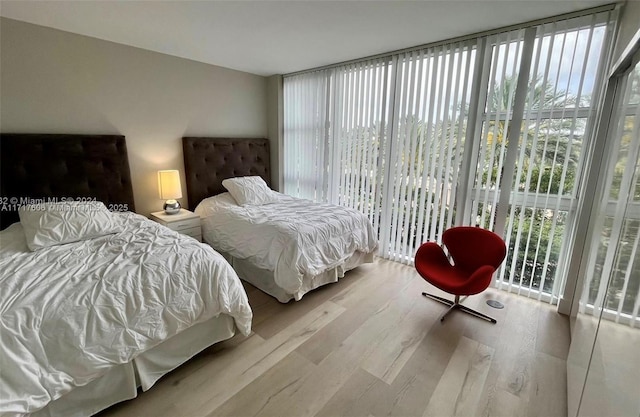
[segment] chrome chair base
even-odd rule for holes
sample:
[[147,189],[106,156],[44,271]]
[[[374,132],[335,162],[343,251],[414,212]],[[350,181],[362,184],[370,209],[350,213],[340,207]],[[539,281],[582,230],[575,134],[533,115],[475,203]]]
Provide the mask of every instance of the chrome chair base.
[[485,320],[494,324],[498,322],[493,318],[470,308],[460,304],[460,296],[455,296],[454,302],[448,299],[424,292],[422,292],[422,295],[449,306],[449,308],[440,319],[441,322],[443,322],[447,315],[453,311],[453,310],[458,309],[466,313]]

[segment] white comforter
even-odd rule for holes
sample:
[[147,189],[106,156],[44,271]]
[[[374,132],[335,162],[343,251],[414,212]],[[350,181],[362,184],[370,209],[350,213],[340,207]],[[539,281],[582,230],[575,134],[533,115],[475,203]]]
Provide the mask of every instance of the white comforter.
[[290,294],[296,294],[302,284],[304,275],[314,276],[336,267],[357,252],[371,253],[377,250],[377,240],[373,227],[366,216],[355,210],[335,205],[315,203],[277,193],[278,200],[268,204],[238,206],[228,192],[203,200],[194,211],[203,218],[203,234],[208,243],[218,250],[226,252],[235,257],[248,260],[257,267],[275,272],[276,284]]
[[250,331],[252,313],[244,290],[236,274],[220,254],[191,238],[183,236],[135,214],[120,214],[125,225],[122,232],[86,241],[51,247],[34,252],[28,250],[20,223],[16,223],[0,233],[0,414],[28,413],[39,409],[78,386],[84,385],[107,372],[113,366],[129,362],[141,353],[189,327],[223,313],[233,317],[238,329],[246,336]]

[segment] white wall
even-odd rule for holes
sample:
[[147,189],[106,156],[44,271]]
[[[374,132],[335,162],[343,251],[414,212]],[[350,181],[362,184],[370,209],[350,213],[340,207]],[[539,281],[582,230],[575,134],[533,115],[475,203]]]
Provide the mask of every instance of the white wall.
[[137,213],[145,214],[162,209],[162,202],[158,197],[156,171],[160,169],[177,169],[181,171],[183,186],[183,206],[187,202],[184,181],[181,136],[188,135],[242,137],[267,137],[267,79],[259,76],[205,64],[8,19],[0,18],[0,131],[7,133],[59,133],[120,134],[126,136]]
[[270,142],[271,161],[270,162],[271,170],[272,188],[280,191],[283,190],[283,161],[281,157],[283,153],[283,77],[280,75],[274,75],[268,78],[267,96],[268,122],[268,135]]

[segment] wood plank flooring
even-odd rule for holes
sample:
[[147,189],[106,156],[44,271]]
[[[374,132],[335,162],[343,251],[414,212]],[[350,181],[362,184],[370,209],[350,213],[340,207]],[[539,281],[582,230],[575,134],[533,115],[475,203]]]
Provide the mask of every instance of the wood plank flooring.
[[[117,405],[101,413],[101,417],[146,416],[150,417],[245,416],[567,416],[566,361],[570,340],[568,319],[556,313],[555,308],[532,300],[491,289],[465,300],[464,304],[495,317],[499,322],[494,325],[461,312],[453,312],[442,325],[438,319],[447,307],[420,295],[425,291],[447,296],[423,281],[411,267],[377,258],[375,264],[357,268],[340,281],[307,294],[300,302],[283,305],[249,285],[245,285],[254,314],[253,333],[248,337],[238,336],[209,348],[163,378],[150,390],[139,394],[138,398]],[[496,311],[485,304],[486,299],[497,299],[506,306]]]

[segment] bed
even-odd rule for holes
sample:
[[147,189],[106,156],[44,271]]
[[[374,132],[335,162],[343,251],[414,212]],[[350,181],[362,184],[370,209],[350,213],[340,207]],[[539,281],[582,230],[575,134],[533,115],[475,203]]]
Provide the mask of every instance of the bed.
[[[0,139],[2,158],[0,183],[2,204],[0,242],[0,415],[83,416],[94,414],[118,402],[136,397],[139,386],[146,391],[161,377],[210,345],[229,338],[238,332],[249,334],[252,314],[243,288],[236,274],[222,256],[209,247],[135,214],[125,139],[121,136],[71,135],[2,135]],[[99,226],[109,225],[105,232],[60,245],[55,240],[89,228],[94,218]],[[67,223],[52,234],[40,226],[56,216],[62,216]],[[89,216],[80,227],[68,220],[77,214]],[[45,222],[41,213],[53,210]],[[54,245],[46,240],[55,234]]]
[[[321,204],[280,194],[270,189],[269,143],[267,139],[183,137],[183,146],[187,192],[190,206],[202,217],[203,239],[228,260],[241,278],[283,303],[293,300],[299,301],[307,292],[326,284],[336,282],[348,271],[364,263],[372,263],[377,247],[375,232],[366,216],[354,210],[329,204]],[[248,197],[244,190],[251,190]]]

